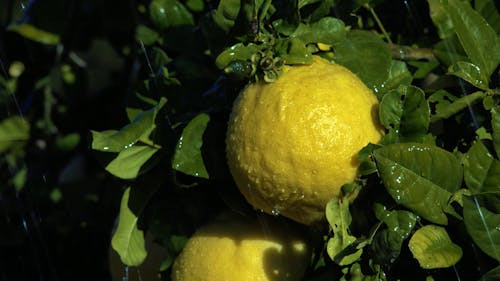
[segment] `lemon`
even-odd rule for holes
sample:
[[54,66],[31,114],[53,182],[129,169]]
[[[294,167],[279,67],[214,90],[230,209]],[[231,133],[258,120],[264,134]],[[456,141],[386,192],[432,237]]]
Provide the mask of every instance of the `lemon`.
[[315,56],[312,64],[288,67],[282,76],[272,83],[256,83],[248,85],[236,99],[229,121],[226,142],[227,161],[232,175],[239,189],[249,203],[256,208],[275,215],[279,214],[305,224],[312,224],[322,220],[326,204],[331,198],[340,194],[341,186],[356,179],[358,163],[357,154],[366,144],[379,142],[383,134],[382,128],[378,122],[378,100],[371,90],[354,74],[346,68]]
[[173,281],[281,281],[299,281],[303,276],[308,265],[310,257],[310,251],[305,240],[297,236],[291,235],[294,231],[285,225],[266,220],[251,220],[233,215],[219,219],[199,229],[188,241],[182,252],[176,259],[173,266],[171,276]]

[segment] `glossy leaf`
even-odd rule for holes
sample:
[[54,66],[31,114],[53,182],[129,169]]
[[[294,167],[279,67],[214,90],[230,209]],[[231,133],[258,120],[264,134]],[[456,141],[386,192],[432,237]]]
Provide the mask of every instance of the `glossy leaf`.
[[150,3],[149,10],[151,19],[153,23],[161,29],[166,29],[170,27],[181,26],[189,26],[194,25],[194,20],[192,15],[186,7],[180,2],[176,0],[154,0]]
[[291,38],[289,39],[279,40],[276,48],[278,52],[282,58],[285,64],[305,64],[312,63],[312,56],[311,52],[307,48],[304,42],[297,38]]
[[146,258],[147,254],[145,243],[144,235],[143,231],[138,228],[138,217],[130,210],[128,205],[129,203],[130,187],[125,190],[125,191],[122,197],[120,208],[120,215],[117,229],[113,235],[111,243],[112,247],[119,255],[123,264],[130,266],[137,266],[143,263]]
[[484,90],[488,90],[488,81],[489,77],[484,75],[479,67],[471,63],[462,61],[459,61],[449,66],[448,73],[455,76],[459,77],[468,82],[476,87]]
[[442,40],[435,45],[433,49],[434,54],[445,66],[449,66],[459,61],[470,61],[465,52],[459,41],[456,35],[455,36]]
[[421,267],[425,269],[446,268],[454,265],[462,258],[462,249],[457,245],[453,243],[444,227],[433,225],[426,225],[416,231],[409,241],[409,248],[413,255],[418,261]]
[[470,5],[468,1],[454,0],[449,0],[446,6],[453,23],[455,31],[466,53],[470,59],[471,63],[479,67],[483,77],[489,77],[500,62],[500,42],[495,31]]
[[343,200],[336,198],[331,199],[326,206],[326,217],[335,235],[327,241],[327,253],[332,260],[340,265],[347,265],[352,263],[359,259],[362,253],[362,249],[355,249],[354,252],[343,255],[343,251],[350,246],[356,241],[356,237],[352,236],[349,232],[349,227],[351,223],[352,219],[349,209],[349,203],[347,200]]
[[430,118],[430,109],[423,91],[417,87],[411,86],[400,86],[397,90],[393,90],[385,94],[380,104],[379,111],[380,120],[383,126],[387,128],[389,132],[384,139],[384,143],[411,142],[421,142],[428,129]]
[[201,149],[203,142],[203,135],[210,119],[209,115],[202,113],[193,118],[184,129],[176,147],[172,162],[172,168],[183,173],[194,176],[208,179],[209,176],[204,164]]
[[493,29],[497,31],[497,34],[500,30],[500,12],[497,7],[499,6],[494,4],[496,0],[475,0],[474,2],[475,6],[475,10],[484,18]]
[[445,212],[452,212],[452,208],[448,206],[448,201],[454,192],[460,188],[462,180],[462,168],[457,158],[452,154],[438,147],[426,144],[411,143],[390,144],[374,151],[374,154],[380,176],[388,192],[396,202],[412,210],[418,215],[432,222],[440,224],[447,224],[448,220],[446,216]]
[[117,157],[108,164],[105,169],[110,173],[119,178],[124,179],[133,179],[137,177],[140,173],[143,166],[159,149],[145,145],[135,145],[123,150],[119,153]]
[[500,265],[489,271],[481,277],[478,281],[496,281],[500,280]]
[[464,198],[463,204],[464,202],[463,211],[464,221],[467,231],[472,239],[481,250],[498,261],[500,261],[500,214],[492,212],[479,204],[479,200],[475,197],[470,198]]
[[476,141],[465,155],[464,164],[464,179],[467,186],[473,193],[490,192],[496,191],[500,194],[500,161],[493,158],[493,157],[481,141]]
[[443,39],[449,38],[454,35],[454,31],[453,24],[452,20],[443,4],[442,0],[427,0],[429,5],[430,15],[433,22],[437,29],[440,38]]
[[23,23],[19,24],[15,24],[8,26],[8,30],[15,32],[26,38],[34,41],[40,43],[48,45],[57,45],[60,41],[60,36],[56,34],[37,28],[37,27],[27,23]]
[[382,90],[384,82],[388,79],[391,66],[391,53],[386,43],[375,34],[371,32],[358,30],[354,30],[347,33],[346,39],[334,46],[335,52],[335,61],[340,64],[345,66],[361,78],[365,83],[370,88],[376,93]]
[[476,102],[485,97],[485,92],[474,92],[474,93],[467,95],[455,100],[451,103],[450,103],[445,106],[442,105],[439,109],[435,114],[431,116],[430,122],[432,123],[437,121],[441,119],[445,119],[450,117],[458,113],[468,107],[473,103]]
[[498,106],[494,107],[491,111],[492,121],[491,119],[492,133],[493,143],[497,158],[500,158],[500,107]]
[[389,72],[389,75],[385,82],[384,82],[378,95],[379,97],[386,92],[390,90],[398,88],[401,85],[410,85],[413,79],[412,75],[408,69],[406,63],[402,61],[396,60],[392,60]]
[[377,219],[384,223],[387,228],[377,233],[372,244],[373,250],[375,254],[375,262],[382,264],[389,264],[394,262],[399,256],[403,242],[409,237],[416,223],[418,216],[417,216],[411,212],[402,210],[395,210],[391,211],[381,204],[376,203],[374,206],[375,215]]
[[239,60],[243,61],[250,60],[253,55],[257,53],[261,48],[257,45],[252,43],[245,45],[242,43],[238,43],[228,48],[218,55],[215,62],[217,66],[221,69],[225,67],[233,61]]
[[19,116],[13,116],[0,121],[0,153],[4,152],[11,148],[14,145],[28,141],[30,137],[30,125],[23,117]]
[[158,113],[165,104],[167,99],[162,98],[155,107],[138,115],[134,121],[120,130],[118,131],[111,130],[100,132],[92,131],[93,142],[92,143],[92,148],[96,150],[107,152],[120,152],[123,150],[131,147],[140,140],[144,141],[148,141],[151,133],[156,127],[155,120]]
[[318,21],[313,23],[309,25],[304,24],[300,24],[291,36],[293,38],[297,38],[306,44],[311,43],[321,43],[328,44],[332,45],[340,42],[345,39],[346,35],[346,29],[345,25],[341,20],[331,17],[324,17]]

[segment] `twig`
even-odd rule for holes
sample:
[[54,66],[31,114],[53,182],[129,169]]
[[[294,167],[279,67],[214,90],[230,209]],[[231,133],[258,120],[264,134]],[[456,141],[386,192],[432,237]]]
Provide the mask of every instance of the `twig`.
[[389,45],[391,52],[393,58],[400,60],[417,60],[438,61],[434,54],[430,48],[416,48],[408,46],[394,44],[390,43]]

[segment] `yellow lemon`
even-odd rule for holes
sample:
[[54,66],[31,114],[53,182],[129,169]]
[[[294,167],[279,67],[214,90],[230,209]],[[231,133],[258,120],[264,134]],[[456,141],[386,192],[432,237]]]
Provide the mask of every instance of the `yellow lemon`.
[[384,133],[378,122],[378,100],[371,90],[354,74],[346,68],[315,56],[312,64],[288,67],[279,79],[272,83],[256,83],[248,85],[236,99],[229,122],[226,143],[227,160],[232,175],[239,189],[251,205],[268,213],[279,214],[305,224],[311,224],[322,220],[326,204],[333,196],[338,196],[342,185],[354,181],[357,176],[357,168],[359,164],[356,158],[359,150],[369,143],[378,143]]
[[310,251],[305,240],[291,234],[296,232],[282,224],[278,224],[268,220],[249,220],[245,218],[231,215],[217,220],[199,229],[188,241],[185,247],[174,263],[171,275],[173,281],[291,281],[298,281],[302,279],[310,259]]

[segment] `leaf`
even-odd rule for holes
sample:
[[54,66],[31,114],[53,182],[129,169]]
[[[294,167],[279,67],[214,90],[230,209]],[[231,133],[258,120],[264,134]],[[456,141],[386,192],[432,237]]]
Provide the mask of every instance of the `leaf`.
[[413,255],[418,261],[421,267],[425,269],[446,268],[454,265],[462,258],[462,249],[457,245],[452,242],[445,228],[434,225],[426,225],[415,232],[409,242],[409,248]]
[[76,133],[71,133],[66,135],[65,135],[58,138],[55,143],[56,147],[60,150],[65,151],[70,151],[74,149],[80,143],[81,139],[80,134]]
[[489,271],[481,277],[478,281],[496,281],[500,280],[500,266],[498,266],[493,269]]
[[483,77],[489,77],[500,62],[500,42],[495,31],[477,12],[473,10],[468,1],[454,0],[449,0],[446,6],[448,12],[453,21],[454,29],[466,53],[470,59],[470,62],[480,68]]
[[153,23],[161,29],[166,29],[170,27],[185,26],[190,26],[194,25],[194,19],[192,15],[189,11],[183,4],[176,0],[154,0],[150,3],[149,10],[151,19]]
[[141,173],[141,169],[143,166],[159,149],[157,148],[144,145],[133,145],[133,146],[123,150],[119,153],[117,157],[113,160],[106,166],[106,170],[113,175],[122,179],[134,179]]
[[30,136],[30,125],[23,117],[19,116],[15,116],[4,119],[0,123],[0,154],[8,150],[13,146],[17,144],[22,144],[29,140]]
[[450,117],[453,115],[458,113],[468,107],[473,103],[485,97],[485,92],[474,92],[474,93],[467,95],[455,100],[451,103],[445,106],[441,106],[439,111],[435,114],[431,116],[430,122],[433,123],[441,119],[445,119]]
[[160,36],[157,32],[150,28],[144,25],[138,25],[136,29],[135,36],[136,41],[141,42],[145,45],[149,46],[155,43],[159,40]]
[[204,10],[205,4],[203,0],[186,0],[186,6],[191,10],[196,12],[200,12]]
[[495,160],[481,141],[476,141],[465,155],[464,162],[464,180],[467,186],[473,193],[490,192],[496,191],[500,193],[500,161]]
[[359,259],[362,253],[362,249],[355,249],[353,253],[343,254],[343,252],[355,242],[356,238],[349,233],[349,229],[352,219],[349,209],[349,202],[346,200],[343,201],[338,198],[334,198],[328,202],[326,208],[326,217],[332,229],[334,234],[333,238],[330,238],[327,243],[327,253],[332,260],[340,265],[347,265],[352,263]]
[[412,66],[417,68],[418,69],[414,72],[413,77],[417,79],[423,79],[437,67],[439,66],[439,62],[435,61],[409,61],[408,64]]
[[387,145],[374,151],[374,154],[380,176],[388,192],[396,202],[408,208],[413,211],[418,215],[432,222],[445,225],[448,221],[445,212],[452,212],[452,210],[448,205],[448,201],[454,192],[460,188],[462,181],[462,168],[457,158],[452,154],[438,147],[426,144],[410,143],[402,143]]
[[500,12],[495,4],[495,0],[476,0],[474,1],[475,5],[475,9],[488,23],[492,28],[498,32],[500,31]]
[[120,152],[123,150],[131,147],[140,140],[143,141],[149,142],[149,136],[156,127],[155,120],[158,113],[165,104],[167,99],[162,98],[155,107],[138,115],[134,121],[120,130],[118,131],[111,130],[100,132],[92,131],[93,142],[91,147],[95,150],[107,152]]
[[496,106],[498,107],[494,107],[491,111],[492,120],[491,121],[492,131],[493,143],[497,158],[500,158],[500,106]]
[[454,35],[454,31],[453,24],[452,20],[443,4],[442,0],[428,0],[429,7],[430,11],[430,16],[433,22],[437,29],[440,38],[443,39],[449,38]]
[[234,26],[234,23],[238,16],[240,9],[240,0],[221,0],[218,5],[217,9],[212,11],[212,17],[215,23],[222,29],[227,32]]
[[209,115],[202,113],[193,118],[184,129],[178,141],[172,162],[172,168],[183,173],[194,176],[208,179],[209,176],[204,164],[201,149],[203,142],[203,135],[208,123],[210,119]]
[[23,23],[19,24],[14,24],[7,26],[7,30],[15,32],[26,38],[42,44],[49,45],[55,45],[59,44],[60,40],[60,36],[56,34],[37,28],[37,27],[27,23]]
[[112,247],[119,255],[123,263],[129,266],[137,266],[143,263],[147,255],[145,244],[144,234],[142,230],[139,229],[137,225],[138,221],[138,217],[128,208],[129,201],[130,187],[125,190],[125,191],[122,197],[120,208],[120,213],[118,225],[111,242]]
[[332,45],[340,42],[345,39],[346,35],[346,29],[345,25],[341,20],[331,17],[324,17],[318,21],[308,25],[301,23],[290,37],[299,39],[306,44],[313,43],[321,43],[328,44]]
[[396,60],[392,60],[389,72],[389,75],[385,82],[384,81],[382,88],[384,89],[380,92],[384,93],[390,90],[398,88],[401,85],[410,85],[413,79],[412,75],[409,71],[405,62]]
[[479,67],[471,63],[462,61],[458,61],[448,67],[448,74],[454,75],[461,78],[466,81],[478,88],[485,90],[489,89],[488,85],[488,81],[489,77],[484,75]]
[[308,64],[312,63],[312,55],[310,50],[306,46],[303,41],[297,38],[286,38],[288,39],[277,40],[276,49],[282,58],[285,64]]
[[433,52],[435,55],[444,65],[449,66],[456,62],[461,61],[470,61],[465,52],[459,41],[456,35],[452,37],[442,40],[435,45],[433,49]]
[[480,205],[476,197],[465,197],[463,203],[464,203],[463,210],[464,221],[467,231],[477,246],[485,253],[500,262],[500,214],[492,212]]
[[215,62],[218,68],[221,69],[225,67],[233,61],[240,60],[244,61],[245,60],[250,60],[253,55],[257,53],[261,48],[257,45],[252,43],[245,45],[242,43],[238,43],[228,48],[218,55]]
[[396,90],[392,90],[383,96],[379,109],[379,117],[382,125],[389,130],[383,141],[385,143],[410,142],[421,142],[428,130],[430,118],[430,109],[424,93],[421,89],[413,86],[401,86]]
[[386,43],[374,33],[360,30],[353,30],[347,33],[346,41],[344,40],[334,46],[335,52],[335,61],[349,69],[361,78],[365,83],[370,88],[376,93],[381,92],[385,81],[387,80],[391,66],[391,53]]
[[377,233],[372,244],[373,250],[375,254],[375,262],[382,264],[387,264],[394,263],[399,256],[403,242],[409,237],[416,223],[418,216],[417,216],[411,212],[402,210],[396,210],[390,211],[383,205],[375,203],[374,207],[375,215],[379,220],[385,224],[387,228]]

